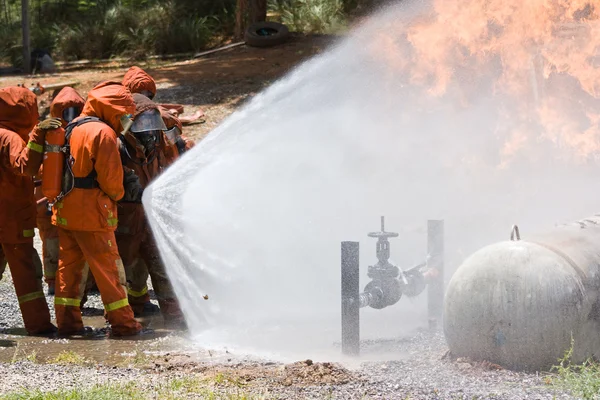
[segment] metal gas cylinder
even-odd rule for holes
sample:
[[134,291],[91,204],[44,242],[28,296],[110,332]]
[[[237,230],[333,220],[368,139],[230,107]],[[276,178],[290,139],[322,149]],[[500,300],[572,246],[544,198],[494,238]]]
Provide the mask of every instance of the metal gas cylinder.
[[513,369],[540,370],[556,365],[573,343],[572,361],[579,362],[591,357],[600,355],[599,293],[600,283],[600,215],[576,223],[560,226],[545,234],[521,240],[513,240],[490,245],[471,255],[459,268],[450,281],[446,292],[444,308],[444,332],[451,353],[456,356],[488,361]]

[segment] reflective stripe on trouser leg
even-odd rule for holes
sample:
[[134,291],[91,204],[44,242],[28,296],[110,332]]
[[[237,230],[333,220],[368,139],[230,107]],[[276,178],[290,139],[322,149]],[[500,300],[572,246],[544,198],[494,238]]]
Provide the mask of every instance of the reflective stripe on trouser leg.
[[129,287],[128,292],[129,301],[132,306],[141,306],[150,301],[150,297],[148,293],[148,289],[147,285],[149,273],[146,264],[142,258],[137,258],[133,264],[126,269]]
[[107,317],[111,325],[113,333],[117,335],[129,335],[137,333],[141,328],[140,324],[134,319],[132,310],[127,301],[127,293],[125,273],[118,251],[114,234],[111,230],[106,232],[74,232],[80,245],[94,277],[107,311]]
[[35,266],[33,262],[36,251],[33,246],[33,241],[32,239],[26,243],[14,244],[2,244],[3,250],[10,269],[14,285],[26,330],[31,334],[50,331],[53,327],[50,321],[49,309],[42,291],[42,283]]
[[56,273],[55,294],[55,302],[54,302],[59,333],[67,335],[72,334],[83,329],[83,322],[81,317],[80,302],[83,293],[81,290],[81,281],[85,282],[85,259],[82,251],[77,241],[76,232],[66,230],[59,227],[58,232],[61,249],[59,253],[59,259],[58,268]]

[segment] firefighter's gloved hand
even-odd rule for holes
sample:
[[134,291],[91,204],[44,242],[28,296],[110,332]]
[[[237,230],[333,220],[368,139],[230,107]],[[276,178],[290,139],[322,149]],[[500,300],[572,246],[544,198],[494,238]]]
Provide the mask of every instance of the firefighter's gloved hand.
[[143,189],[138,177],[133,170],[124,170],[124,181],[123,183],[125,192],[124,196],[121,201],[128,202],[141,202],[142,193]]
[[60,119],[58,118],[50,118],[43,121],[38,124],[38,128],[44,130],[51,130],[56,129],[62,127],[62,123]]

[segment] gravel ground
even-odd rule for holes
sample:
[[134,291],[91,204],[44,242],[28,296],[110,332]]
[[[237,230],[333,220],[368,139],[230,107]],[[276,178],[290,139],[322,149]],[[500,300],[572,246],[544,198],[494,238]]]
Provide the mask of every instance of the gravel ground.
[[[568,399],[573,397],[551,385],[548,375],[520,373],[504,370],[492,364],[468,361],[463,359],[453,360],[446,356],[447,348],[442,335],[424,331],[410,338],[380,341],[364,341],[362,347],[368,355],[390,353],[407,355],[398,361],[364,362],[358,360],[342,365],[335,363],[314,363],[308,360],[286,365],[268,360],[232,355],[225,357],[191,357],[188,351],[164,353],[145,352],[142,361],[131,358],[119,363],[87,361],[64,365],[23,360],[0,363],[0,400],[4,394],[29,390],[51,391],[86,388],[96,385],[133,385],[143,391],[145,398],[206,398],[215,395],[220,399],[242,393],[248,398],[283,399],[464,399],[482,398],[505,399]],[[14,341],[19,345],[27,337],[10,335],[8,329],[23,325],[9,275],[0,282],[0,350],[11,350],[3,346],[3,342]],[[101,310],[101,302],[97,295],[92,295],[89,301],[97,310]],[[78,353],[85,357],[85,344],[78,343]],[[191,381],[201,383],[190,388]],[[138,349],[151,346],[142,344]],[[48,302],[52,305],[52,298],[48,296]],[[190,391],[182,391],[181,387],[186,387]]]

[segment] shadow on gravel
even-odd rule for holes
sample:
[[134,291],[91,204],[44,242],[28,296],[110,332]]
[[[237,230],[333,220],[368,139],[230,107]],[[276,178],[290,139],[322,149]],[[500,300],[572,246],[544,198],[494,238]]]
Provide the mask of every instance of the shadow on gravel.
[[13,340],[8,340],[0,339],[0,347],[8,348],[9,347],[13,347],[17,346],[17,342]]

